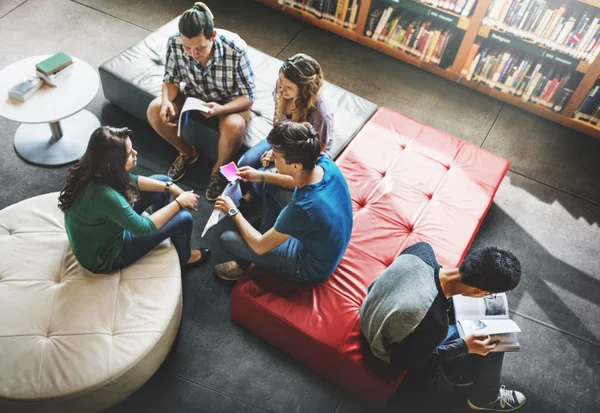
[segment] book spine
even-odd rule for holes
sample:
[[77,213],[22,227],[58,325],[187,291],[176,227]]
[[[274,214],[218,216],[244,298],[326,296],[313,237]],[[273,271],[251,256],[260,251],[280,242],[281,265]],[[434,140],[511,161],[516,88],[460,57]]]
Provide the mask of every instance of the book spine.
[[466,4],[461,13],[461,16],[466,17],[468,17],[471,13],[471,11],[475,3],[475,0],[468,0]]
[[479,62],[482,57],[482,54],[480,53],[478,54],[477,54],[470,67],[467,75],[466,76],[467,81],[469,81],[471,80]]
[[488,58],[489,50],[489,49],[485,48],[481,53],[481,54],[473,71],[469,73],[467,80],[477,80],[482,69],[485,65]]
[[478,52],[480,47],[480,43],[474,43],[471,48],[468,55],[464,66],[461,71],[461,76],[467,76],[470,70],[471,65],[473,62]]
[[574,58],[582,58],[582,52],[585,48],[591,39],[598,27],[599,18],[595,17],[589,24],[585,30],[580,40],[575,47],[574,54]]
[[557,94],[555,101],[552,107],[552,110],[558,113],[560,113],[566,103],[565,98],[568,94],[569,89],[563,87]]

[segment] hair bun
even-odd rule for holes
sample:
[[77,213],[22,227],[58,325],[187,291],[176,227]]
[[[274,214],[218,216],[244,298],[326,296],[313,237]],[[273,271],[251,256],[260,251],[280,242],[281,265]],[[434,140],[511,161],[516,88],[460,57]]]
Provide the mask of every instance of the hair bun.
[[214,19],[214,17],[211,11],[207,5],[205,3],[201,2],[196,2],[192,8],[194,10],[196,10],[200,12],[204,12],[209,15],[211,19]]

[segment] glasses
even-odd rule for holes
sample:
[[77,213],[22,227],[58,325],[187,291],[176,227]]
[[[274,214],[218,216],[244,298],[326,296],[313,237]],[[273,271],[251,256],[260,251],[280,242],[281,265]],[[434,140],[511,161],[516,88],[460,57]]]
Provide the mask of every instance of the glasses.
[[497,295],[496,293],[490,293],[486,295],[485,298],[494,299],[498,296]]

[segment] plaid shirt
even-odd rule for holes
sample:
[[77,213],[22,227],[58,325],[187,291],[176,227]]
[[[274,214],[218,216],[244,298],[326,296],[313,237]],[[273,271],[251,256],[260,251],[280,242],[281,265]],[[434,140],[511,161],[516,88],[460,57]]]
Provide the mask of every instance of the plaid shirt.
[[245,96],[254,101],[255,97],[255,85],[254,74],[247,53],[247,45],[238,35],[224,30],[218,29],[214,42],[214,52],[207,65],[204,69],[191,57],[187,55],[184,51],[179,34],[171,36],[168,41],[164,81],[172,83],[179,86],[181,82],[185,83],[185,95],[198,98],[206,102],[216,102],[224,105],[239,96]]

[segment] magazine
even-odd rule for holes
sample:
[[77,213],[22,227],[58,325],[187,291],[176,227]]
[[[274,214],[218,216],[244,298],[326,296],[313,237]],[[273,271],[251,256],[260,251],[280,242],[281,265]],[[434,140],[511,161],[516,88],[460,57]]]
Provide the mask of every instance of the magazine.
[[206,106],[205,102],[197,98],[191,97],[187,97],[181,110],[179,118],[177,136],[182,137],[181,133],[183,129],[187,123],[189,118],[189,111],[200,111],[206,113],[210,112],[210,107]]
[[520,345],[518,341],[517,333],[521,331],[517,324],[513,321],[509,319],[509,315],[507,298],[505,293],[501,293],[492,298],[488,297],[480,298],[467,297],[460,295],[453,297],[453,300],[458,331],[461,338],[467,337],[473,334],[486,334],[490,335],[492,341],[498,341],[498,345],[494,348],[493,352],[509,352],[520,351]]

